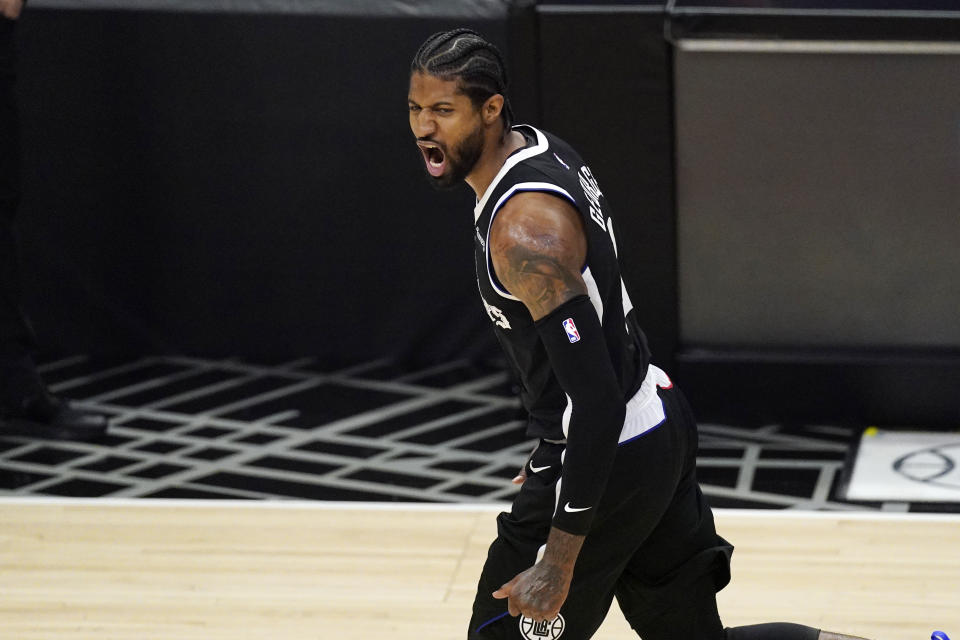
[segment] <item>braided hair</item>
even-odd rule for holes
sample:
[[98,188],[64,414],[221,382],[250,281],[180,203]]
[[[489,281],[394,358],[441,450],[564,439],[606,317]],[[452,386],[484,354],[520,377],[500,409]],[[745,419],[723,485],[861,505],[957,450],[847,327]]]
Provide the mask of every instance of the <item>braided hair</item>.
[[475,31],[463,27],[449,31],[436,33],[428,38],[416,53],[411,64],[411,73],[420,72],[448,80],[457,80],[460,90],[469,97],[475,108],[479,109],[491,95],[500,94],[504,96],[504,104],[501,114],[505,134],[513,124],[513,114],[506,93],[508,81],[506,66],[499,50]]

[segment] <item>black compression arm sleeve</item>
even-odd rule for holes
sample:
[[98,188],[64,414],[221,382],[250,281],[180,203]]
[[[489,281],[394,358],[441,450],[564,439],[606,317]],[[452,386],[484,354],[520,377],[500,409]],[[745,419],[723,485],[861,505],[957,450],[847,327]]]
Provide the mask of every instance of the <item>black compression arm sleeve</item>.
[[568,406],[563,418],[567,442],[563,463],[559,499],[552,525],[571,534],[587,535],[609,476],[625,415],[625,404],[618,380],[614,372],[599,318],[588,296],[582,295],[568,301],[537,322],[536,326],[549,358],[552,369],[568,398]]

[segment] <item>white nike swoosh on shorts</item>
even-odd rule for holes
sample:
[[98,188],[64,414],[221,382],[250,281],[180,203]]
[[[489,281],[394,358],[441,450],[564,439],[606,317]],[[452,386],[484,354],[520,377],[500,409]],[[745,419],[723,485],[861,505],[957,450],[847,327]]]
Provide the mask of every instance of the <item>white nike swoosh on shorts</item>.
[[541,467],[535,467],[531,462],[530,467],[530,469],[532,473],[537,473],[546,469],[548,469],[553,465],[548,465]]
[[564,510],[569,513],[581,512],[593,508],[591,507],[577,508],[571,507],[570,502],[569,502],[564,506]]

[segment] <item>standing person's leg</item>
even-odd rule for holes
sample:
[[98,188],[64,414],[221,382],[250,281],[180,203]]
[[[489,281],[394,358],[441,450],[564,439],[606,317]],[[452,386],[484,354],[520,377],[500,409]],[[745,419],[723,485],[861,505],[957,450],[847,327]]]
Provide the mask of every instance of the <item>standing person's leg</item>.
[[17,398],[29,393],[39,382],[35,375],[29,355],[34,346],[33,335],[20,306],[20,280],[14,222],[21,194],[19,117],[15,93],[15,53],[14,39],[17,21],[0,16],[0,379],[2,383],[0,400]]
[[102,416],[76,410],[49,393],[38,372],[32,356],[36,345],[32,330],[21,308],[21,286],[14,224],[21,193],[20,132],[15,87],[16,77],[15,20],[0,16],[0,434],[63,439],[89,439],[98,437],[106,431],[108,421]]

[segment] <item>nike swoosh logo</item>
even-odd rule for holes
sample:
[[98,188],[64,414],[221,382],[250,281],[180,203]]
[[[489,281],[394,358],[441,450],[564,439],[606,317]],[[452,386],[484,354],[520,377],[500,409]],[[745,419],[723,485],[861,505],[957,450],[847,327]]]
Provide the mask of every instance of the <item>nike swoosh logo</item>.
[[553,465],[548,465],[540,467],[535,467],[531,462],[530,465],[530,469],[532,473],[537,473],[546,469],[548,469]]
[[570,502],[569,502],[564,506],[564,510],[569,513],[581,512],[593,508],[591,507],[577,508],[571,507]]

